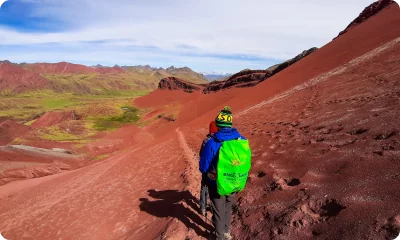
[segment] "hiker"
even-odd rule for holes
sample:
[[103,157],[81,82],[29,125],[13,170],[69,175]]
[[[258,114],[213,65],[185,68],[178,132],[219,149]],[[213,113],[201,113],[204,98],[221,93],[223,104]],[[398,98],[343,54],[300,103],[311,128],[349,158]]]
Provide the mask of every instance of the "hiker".
[[[200,214],[204,216],[206,216],[206,211],[208,195],[208,187],[206,183],[207,179],[206,173],[202,173],[201,185],[200,196]],[[203,141],[200,149],[199,156],[203,155],[202,154],[202,152],[206,144],[218,130],[216,125],[215,122],[216,121],[211,121],[209,125],[209,132],[205,139]]]
[[215,235],[216,239],[233,239],[230,233],[230,229],[232,214],[232,207],[237,193],[243,190],[246,183],[251,164],[251,153],[248,142],[235,128],[232,128],[232,113],[230,107],[226,107],[220,111],[215,120],[218,131],[206,144],[203,149],[200,159],[200,170],[203,174],[207,174],[207,181],[213,214],[212,218],[212,222],[215,229]]

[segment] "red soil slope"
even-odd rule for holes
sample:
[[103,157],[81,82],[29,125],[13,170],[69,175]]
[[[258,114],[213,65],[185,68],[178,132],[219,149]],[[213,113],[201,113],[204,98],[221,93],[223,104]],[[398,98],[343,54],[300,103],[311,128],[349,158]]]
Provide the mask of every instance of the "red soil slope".
[[[153,204],[148,200],[147,190],[151,194],[155,193],[160,197],[164,194],[174,194],[178,200],[181,192],[158,192],[163,189],[180,189],[183,185],[179,176],[184,168],[183,163],[184,157],[179,146],[174,144],[175,137],[171,134],[168,138],[160,139],[150,145],[132,149],[92,166],[67,173],[13,195],[2,192],[1,217],[1,223],[2,234],[7,238],[14,236],[23,236],[33,238],[53,238],[58,231],[63,237],[70,239],[119,239],[128,237],[128,239],[154,239],[169,223],[164,219],[174,211],[177,215],[185,210],[189,218],[191,211],[177,203],[164,209],[160,208],[166,200]],[[154,211],[159,210],[159,219],[155,219],[152,215],[138,209],[140,203],[145,203]],[[11,230],[15,224],[24,223],[22,228]],[[34,210],[40,202],[44,204],[39,212]],[[51,220],[52,224],[46,224],[41,227],[36,226]],[[21,216],[16,223],[15,214]],[[23,200],[23,208],[18,207]],[[49,189],[53,193],[46,193]],[[9,217],[3,216],[5,212]],[[165,156],[160,160],[160,155]],[[11,198],[13,203],[9,205]]]
[[380,0],[378,1],[373,3],[364,9],[357,18],[352,21],[346,28],[346,29],[340,32],[338,36],[345,34],[348,31],[354,27],[357,26],[368,19],[381,11],[385,8],[392,4],[397,4],[395,1],[391,0]]
[[77,118],[76,113],[75,115],[74,111],[60,112],[61,111],[57,112],[47,112],[38,119],[31,125],[34,127],[47,127],[56,125],[64,121],[72,120],[76,120]]
[[272,239],[334,239],[393,239],[400,230],[400,222],[395,219],[400,217],[399,193],[396,189],[399,183],[400,161],[400,113],[398,109],[400,96],[399,72],[400,48],[400,38],[327,74],[323,75],[250,109],[243,111],[237,119],[236,124],[252,142],[253,156],[253,167],[249,185],[245,193],[240,195],[234,226],[235,235],[242,239],[264,239],[268,237]]
[[0,146],[0,186],[15,181],[27,179],[38,178],[59,173],[76,168],[82,167],[84,163],[78,156],[52,151],[30,148],[24,149],[24,146],[20,146],[20,148],[11,146]]
[[86,146],[88,152],[94,156],[99,156],[107,154],[114,154],[125,149],[144,144],[148,143],[154,140],[154,136],[144,128],[140,129],[135,125],[126,125],[117,130],[113,132],[104,134],[104,136],[98,136],[98,140],[92,142]]
[[22,92],[26,90],[33,90],[37,89],[42,88],[48,84],[47,80],[37,74],[14,65],[5,63],[0,63],[0,93],[4,91],[13,94]]
[[158,89],[145,96],[135,99],[134,102],[135,105],[141,108],[152,108],[157,107],[164,106],[171,103],[175,101],[177,101],[181,103],[185,102],[185,100],[189,98],[194,94],[184,92],[184,91],[179,90],[171,91]]
[[26,68],[36,73],[43,74],[80,74],[95,73],[96,71],[95,69],[82,65],[69,63],[67,62],[61,62],[59,63],[42,63],[28,64],[24,65],[24,68]]
[[15,138],[23,135],[30,130],[30,127],[24,125],[17,122],[13,120],[7,120],[5,121],[0,123],[0,147],[1,145],[5,145],[7,144]]
[[[134,144],[131,148],[97,164],[47,179],[36,185],[26,180],[24,191],[14,192],[6,185],[0,188],[0,229],[6,238],[52,239],[61,237],[68,239],[186,239],[204,239],[207,235],[205,231],[210,229],[209,222],[196,215],[199,177],[196,152],[207,130],[207,124],[222,106],[228,104],[234,111],[234,125],[250,140],[253,151],[253,165],[248,186],[238,197],[232,231],[236,239],[392,239],[400,231],[399,214],[400,205],[398,201],[400,132],[399,106],[400,12],[398,6],[392,5],[316,52],[253,88],[229,90],[207,95],[174,91],[158,90],[149,95],[160,99],[153,99],[147,96],[135,101],[138,105],[152,107],[170,103],[168,99],[185,103],[177,122],[164,123],[165,132],[149,144]],[[23,183],[15,182],[12,187]]]

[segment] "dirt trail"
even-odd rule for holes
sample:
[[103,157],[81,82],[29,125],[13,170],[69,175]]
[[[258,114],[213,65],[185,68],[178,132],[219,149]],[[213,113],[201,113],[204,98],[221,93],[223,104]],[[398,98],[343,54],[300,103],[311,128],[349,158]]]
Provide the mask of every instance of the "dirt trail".
[[[178,223],[178,226],[173,225],[169,225],[162,235],[162,239],[185,239],[200,240],[207,239],[211,228],[206,229],[204,226],[211,226],[210,214],[205,218],[199,215],[197,211],[198,209],[198,203],[201,178],[198,168],[199,155],[189,146],[187,141],[182,131],[178,127],[175,131],[178,139],[179,145],[184,154],[186,165],[185,169],[183,174],[181,175],[185,184],[183,191],[188,191],[196,200],[196,209],[192,209],[192,214],[196,215],[198,219],[203,222],[203,224],[199,224],[192,222],[198,228],[197,232],[192,228],[188,228],[181,222]],[[182,199],[181,203],[185,208],[190,209],[193,203],[189,203],[187,199]],[[198,234],[200,230],[201,234]]]
[[189,147],[184,135],[180,130],[181,129],[177,128],[176,132],[178,136],[179,144],[183,151],[184,152],[187,165],[187,167],[185,171],[186,172],[185,177],[186,175],[187,184],[185,188],[186,189],[192,192],[193,195],[199,198],[200,180],[198,168],[197,168],[199,160],[199,155]]
[[64,68],[61,72],[61,73],[65,73],[69,64],[70,63],[66,63],[65,67]]

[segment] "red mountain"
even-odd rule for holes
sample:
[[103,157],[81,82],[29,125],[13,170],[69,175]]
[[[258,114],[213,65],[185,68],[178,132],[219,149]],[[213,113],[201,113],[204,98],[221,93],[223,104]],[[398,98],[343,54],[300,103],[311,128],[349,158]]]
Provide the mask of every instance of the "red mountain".
[[96,70],[92,68],[82,65],[69,63],[67,62],[61,62],[59,63],[42,63],[26,64],[25,63],[24,68],[28,69],[36,73],[43,74],[79,74],[96,73]]
[[33,90],[42,88],[49,84],[48,80],[35,73],[12,64],[0,63],[0,92],[13,94],[22,92],[28,90]]

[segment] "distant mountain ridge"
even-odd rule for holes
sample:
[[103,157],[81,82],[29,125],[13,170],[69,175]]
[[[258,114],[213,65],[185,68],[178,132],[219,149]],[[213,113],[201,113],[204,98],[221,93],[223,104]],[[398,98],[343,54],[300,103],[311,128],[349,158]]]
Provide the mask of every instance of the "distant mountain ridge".
[[229,73],[224,73],[226,74],[220,73],[203,73],[203,74],[208,81],[215,81],[222,80],[231,76],[233,74]]
[[219,81],[213,81],[206,84],[191,83],[184,80],[180,78],[164,78],[158,86],[158,89],[163,90],[184,90],[185,92],[202,91],[202,93],[206,94],[215,92],[231,88],[238,88],[251,87],[256,85],[264,81],[283,70],[299,61],[318,50],[318,48],[314,47],[307,50],[305,50],[293,58],[278,64],[271,66],[264,70],[264,69],[257,70],[245,69],[237,73],[230,75]]
[[151,78],[156,77],[158,81],[164,78],[171,77],[176,77],[193,83],[202,84],[208,82],[206,78],[201,74],[194,71],[188,67],[177,68],[173,66],[166,68],[160,68],[152,67],[148,65],[139,65],[137,66],[121,66],[121,68],[131,73],[142,75],[147,75]]
[[[151,67],[150,65],[122,66],[115,65],[112,67],[106,67],[99,64],[91,67],[65,62],[55,63],[13,64],[17,68],[22,68],[38,76],[30,79],[40,79],[42,83],[38,86],[44,86],[57,92],[70,92],[80,94],[100,94],[111,91],[115,92],[134,91],[151,91],[158,88],[165,89],[185,89],[189,86],[198,86],[190,90],[198,90],[203,89],[203,93],[209,93],[233,87],[250,87],[256,85],[279,72],[317,50],[317,48],[313,48],[304,51],[295,57],[279,64],[274,65],[264,70],[254,70],[246,69],[234,74],[203,74],[195,72],[188,67],[178,68],[173,66],[166,68]],[[9,89],[5,91],[0,88],[0,92],[7,92],[9,94],[13,92],[19,93],[29,90],[29,86],[25,87],[16,86],[17,91]],[[7,65],[12,64],[8,61],[2,61]],[[43,84],[43,79],[48,80],[47,84]],[[31,84],[37,89],[37,85]]]
[[148,65],[140,66],[119,66],[107,67],[99,64],[95,66],[88,66],[66,62],[52,63],[25,63],[17,64],[6,60],[0,62],[0,95],[14,95],[26,92],[44,90],[50,90],[59,93],[88,94],[98,95],[111,93],[118,94],[121,92],[144,91],[148,92],[156,89],[160,81],[165,78],[172,77],[177,77],[191,83],[204,84],[208,82],[206,78],[201,74],[195,72],[188,67],[178,68],[172,66],[165,69],[161,68],[154,68]]

